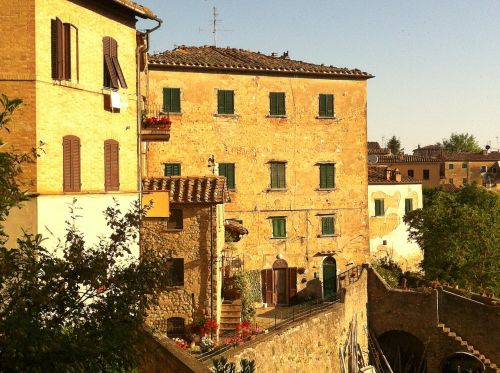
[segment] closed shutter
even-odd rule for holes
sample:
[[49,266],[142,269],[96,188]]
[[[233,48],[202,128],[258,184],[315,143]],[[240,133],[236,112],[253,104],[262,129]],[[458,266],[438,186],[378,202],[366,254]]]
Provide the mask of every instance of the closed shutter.
[[218,92],[218,113],[220,114],[224,114],[225,112],[225,96],[224,91],[220,90]]
[[163,111],[166,112],[179,113],[181,112],[180,107],[180,89],[178,88],[164,88],[163,91]]
[[375,215],[378,216],[383,216],[384,214],[384,200],[382,199],[376,199],[375,202]]
[[334,188],[335,186],[335,165],[333,164],[324,164],[320,165],[320,188],[329,189]]
[[177,163],[167,163],[166,165],[165,163],[164,175],[167,176],[180,176],[181,174],[181,164]]
[[321,219],[322,223],[322,235],[334,235],[334,218],[332,217],[324,217]]
[[80,141],[78,137],[70,135],[63,137],[63,192],[77,192],[81,190],[80,167]]
[[289,290],[288,296],[289,300],[288,301],[289,305],[294,300],[297,293],[297,268],[295,267],[291,267],[287,269],[288,275],[288,292]]
[[271,163],[271,188],[282,189],[286,188],[286,182],[285,165],[284,163],[280,163],[274,162],[275,163]]
[[119,181],[119,143],[115,140],[106,140],[104,144],[105,180],[105,191],[118,191],[120,186]]
[[326,116],[329,117],[334,117],[334,95],[326,95]]
[[321,117],[325,117],[326,115],[327,110],[326,107],[326,95],[322,94],[320,94],[319,97],[319,116]]
[[103,37],[103,49],[104,71],[104,86],[107,87],[118,89],[118,79],[113,65],[112,58],[112,42],[110,37]]
[[164,88],[163,91],[163,111],[166,112],[170,112],[171,91],[172,90],[168,88]]
[[413,210],[413,200],[411,199],[405,199],[405,213],[407,213]]
[[283,93],[278,93],[278,115],[286,115],[285,102],[285,94]]
[[226,178],[227,187],[230,189],[235,189],[235,167],[234,163],[220,163],[219,166],[219,175],[221,176],[225,176]]
[[63,46],[64,50],[63,55],[63,80],[71,80],[71,24],[67,23],[63,23]]
[[265,269],[261,271],[262,282],[263,286],[263,298],[265,302],[269,304],[273,304],[273,270],[271,269]]
[[271,92],[270,95],[270,115],[278,115],[277,100],[277,96],[275,93]]
[[225,94],[225,102],[226,114],[234,114],[234,91],[226,91]]
[[273,237],[278,238],[282,238],[286,237],[286,219],[284,218],[273,218],[272,221]]
[[127,86],[118,58],[118,46],[116,40],[110,38],[110,46],[111,58],[115,73],[118,78],[120,84],[122,88],[127,88]]
[[230,90],[218,90],[218,114],[234,114],[234,91]]

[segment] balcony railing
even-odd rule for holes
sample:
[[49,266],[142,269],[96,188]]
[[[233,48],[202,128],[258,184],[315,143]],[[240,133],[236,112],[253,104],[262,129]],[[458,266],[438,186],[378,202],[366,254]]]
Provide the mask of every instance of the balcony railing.
[[169,141],[170,137],[171,122],[169,118],[164,116],[160,117],[153,116],[145,118],[142,122],[141,129],[141,141]]

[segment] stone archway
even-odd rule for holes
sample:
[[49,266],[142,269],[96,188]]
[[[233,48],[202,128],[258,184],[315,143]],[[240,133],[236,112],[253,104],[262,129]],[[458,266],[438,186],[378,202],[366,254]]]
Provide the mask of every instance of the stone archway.
[[326,299],[333,298],[337,291],[337,268],[335,258],[328,256],[324,258],[322,267],[323,285],[323,298]]
[[380,345],[394,373],[400,373],[404,372],[409,373],[424,373],[428,370],[426,368],[425,345],[415,336],[407,332],[398,330],[392,330],[382,334],[378,339]]
[[469,353],[463,352],[458,352],[449,356],[443,360],[442,365],[442,373],[480,373],[484,372],[485,368],[483,363],[475,356]]

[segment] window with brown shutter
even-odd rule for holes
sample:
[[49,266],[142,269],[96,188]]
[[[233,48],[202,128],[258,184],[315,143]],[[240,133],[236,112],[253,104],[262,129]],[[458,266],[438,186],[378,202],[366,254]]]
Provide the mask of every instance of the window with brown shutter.
[[51,20],[51,71],[52,79],[57,80],[71,80],[73,67],[76,71],[75,77],[78,81],[78,29],[70,23],[64,23],[58,18]]
[[105,180],[105,191],[118,191],[120,186],[119,181],[119,143],[115,140],[109,139],[104,142],[104,158]]
[[107,36],[103,38],[103,55],[104,77],[104,86],[107,87],[117,89],[121,86],[123,88],[128,88],[118,59],[118,45],[115,39]]
[[71,135],[63,136],[63,192],[77,192],[81,191],[80,164],[80,140],[78,137]]

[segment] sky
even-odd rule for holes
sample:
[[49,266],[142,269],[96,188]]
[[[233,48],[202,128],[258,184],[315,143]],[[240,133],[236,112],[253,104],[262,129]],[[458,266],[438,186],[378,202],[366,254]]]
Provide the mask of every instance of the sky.
[[[466,132],[474,134],[482,147],[489,143],[493,149],[500,147],[500,0],[262,0],[135,0],[152,9],[164,22],[162,28],[152,34],[151,51],[171,50],[177,45],[213,45],[212,14],[214,5],[219,15],[217,46],[247,49],[267,53],[289,51],[290,58],[314,63],[361,69],[376,76],[368,82],[368,140],[382,143],[394,135],[399,138],[405,151],[409,153],[419,145],[433,144],[447,137],[453,132]],[[150,27],[153,23],[141,21],[138,28]]]

